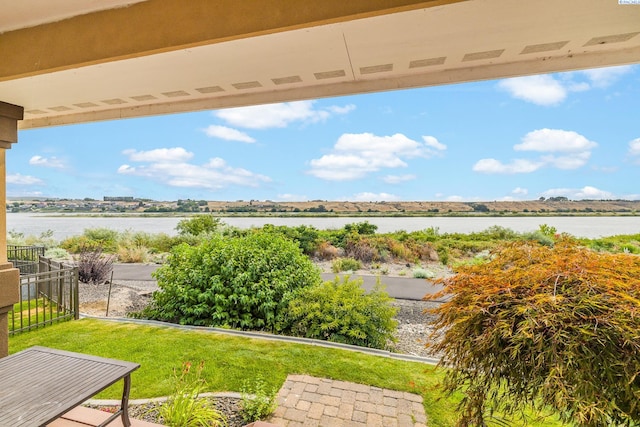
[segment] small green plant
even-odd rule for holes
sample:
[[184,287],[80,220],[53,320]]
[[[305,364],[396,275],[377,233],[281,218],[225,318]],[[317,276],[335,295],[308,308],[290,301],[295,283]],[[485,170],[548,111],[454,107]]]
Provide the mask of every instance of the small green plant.
[[335,260],[332,264],[332,271],[335,273],[346,271],[355,271],[361,269],[362,265],[358,260],[351,258],[342,258]]
[[432,271],[421,268],[415,268],[413,271],[413,276],[414,278],[425,279],[430,279],[435,277],[435,273],[432,272]]
[[248,381],[244,381],[241,393],[241,401],[239,405],[241,410],[241,416],[246,423],[250,423],[256,421],[261,420],[272,414],[275,410],[277,406],[276,397],[276,389],[267,390],[267,386],[264,380],[261,376],[257,376],[251,385]]
[[170,427],[214,427],[227,426],[227,421],[223,414],[216,409],[213,400],[199,397],[199,395],[205,384],[202,374],[204,366],[204,361],[202,361],[193,372],[191,362],[184,362],[179,373],[175,368],[173,374],[176,383],[174,393],[159,407],[159,414],[164,424]]
[[57,247],[52,247],[54,248],[50,248],[45,251],[45,257],[48,258],[58,260],[65,259],[69,259],[70,255],[67,251],[61,248]]

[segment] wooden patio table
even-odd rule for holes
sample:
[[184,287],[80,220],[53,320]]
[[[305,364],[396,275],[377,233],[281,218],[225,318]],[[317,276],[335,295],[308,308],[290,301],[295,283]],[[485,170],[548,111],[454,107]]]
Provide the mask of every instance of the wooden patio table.
[[123,426],[127,427],[131,426],[128,414],[128,403],[130,388],[130,374],[141,366],[136,363],[104,358],[43,347],[35,346],[0,360],[0,426],[15,427],[38,427],[46,425],[111,385],[122,379],[124,384],[120,409],[99,426],[105,426],[121,416]]

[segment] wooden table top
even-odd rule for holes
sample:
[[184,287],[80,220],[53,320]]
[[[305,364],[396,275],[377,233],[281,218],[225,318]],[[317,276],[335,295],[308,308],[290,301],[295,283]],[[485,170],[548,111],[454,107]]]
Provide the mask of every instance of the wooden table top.
[[36,346],[1,359],[0,364],[0,426],[27,427],[43,426],[120,380],[138,368],[140,364]]

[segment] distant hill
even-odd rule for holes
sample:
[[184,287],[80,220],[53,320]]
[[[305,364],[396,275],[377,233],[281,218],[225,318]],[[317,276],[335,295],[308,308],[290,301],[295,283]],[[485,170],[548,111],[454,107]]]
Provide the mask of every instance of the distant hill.
[[244,212],[294,212],[347,214],[364,213],[384,215],[407,215],[428,214],[432,215],[463,214],[579,214],[612,213],[635,215],[640,212],[640,201],[612,200],[607,201],[597,200],[589,200],[573,201],[562,198],[527,201],[454,202],[419,201],[407,202],[354,202],[332,201],[285,202],[255,201],[220,202],[210,201],[207,205],[210,211],[217,212],[239,213]]
[[640,215],[640,201],[618,200],[585,200],[573,201],[562,197],[525,201],[494,201],[472,202],[428,201],[378,202],[354,202],[317,200],[300,202],[248,201],[215,201],[195,200],[157,201],[127,197],[105,197],[105,200],[86,199],[78,200],[62,199],[30,200],[15,198],[7,201],[7,210],[11,212],[63,212],[108,214],[119,213],[156,213],[160,214],[209,212],[220,215],[337,215],[392,216],[500,215]]

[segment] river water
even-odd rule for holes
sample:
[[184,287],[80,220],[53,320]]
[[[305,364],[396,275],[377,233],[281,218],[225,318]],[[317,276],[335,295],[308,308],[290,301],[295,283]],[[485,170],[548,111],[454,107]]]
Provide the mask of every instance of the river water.
[[[289,226],[310,225],[320,229],[329,229],[342,228],[345,224],[367,221],[378,226],[378,233],[384,233],[402,230],[409,231],[417,231],[432,227],[437,228],[440,233],[460,232],[465,233],[481,231],[493,226],[501,226],[519,232],[536,231],[542,223],[554,227],[560,232],[568,233],[577,237],[595,238],[621,234],[640,234],[640,216],[595,216],[593,217],[368,217],[232,217],[220,218],[224,223],[240,228],[261,227],[265,224],[284,225]],[[37,235],[52,229],[54,239],[61,240],[70,236],[82,234],[85,229],[94,228],[107,228],[119,231],[128,230],[175,235],[177,222],[185,218],[173,217],[118,217],[114,216],[92,217],[70,215],[54,216],[47,214],[7,213],[7,230],[22,233],[26,236]]]

